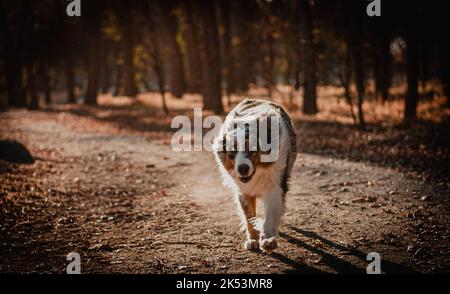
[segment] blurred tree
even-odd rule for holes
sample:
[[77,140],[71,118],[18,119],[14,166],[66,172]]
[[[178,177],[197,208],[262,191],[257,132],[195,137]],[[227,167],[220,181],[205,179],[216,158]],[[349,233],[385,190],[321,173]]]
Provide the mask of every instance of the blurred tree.
[[[349,34],[346,29],[344,33],[346,42],[345,43],[344,61],[343,65],[339,74],[340,83],[344,88],[344,95],[347,102],[350,108],[350,113],[352,118],[355,125],[357,125],[358,122],[353,109],[353,99],[352,94],[350,89],[352,76],[351,53],[351,48],[349,48],[350,42],[349,38]],[[347,24],[347,19],[343,21]]]
[[318,113],[316,91],[316,58],[313,40],[313,28],[314,30],[311,1],[307,0],[300,0],[301,21],[300,25],[301,29],[300,50],[302,50],[302,54],[303,60],[302,59],[304,78],[304,89],[303,112],[306,114],[313,114]]
[[450,45],[446,33],[448,29],[446,25],[446,13],[448,12],[441,10],[436,19],[438,20],[436,26],[439,28],[436,33],[437,44],[439,49],[437,50],[439,67],[438,65],[438,73],[439,79],[442,85],[443,93],[447,99],[447,108],[450,108]]
[[363,64],[363,37],[364,21],[363,17],[360,13],[362,5],[354,5],[356,4],[344,0],[344,5],[345,29],[347,32],[347,48],[349,48],[352,59],[354,80],[355,80],[359,126],[361,129],[365,129],[365,123],[363,110],[363,106],[365,91],[365,80]]
[[417,105],[419,96],[418,89],[419,59],[418,50],[417,21],[415,17],[411,16],[406,26],[406,37],[407,47],[406,51],[407,79],[407,93],[405,99],[405,103],[404,120],[406,124],[412,122],[416,119],[417,113],[416,115]]
[[389,50],[390,48],[390,39],[386,32],[379,32],[380,35],[373,38],[374,42],[373,46],[374,56],[374,75],[376,91],[376,97],[379,98],[382,103],[389,99],[389,92],[391,76],[391,58]]
[[231,2],[233,14],[231,18],[232,28],[235,33],[233,37],[233,44],[234,54],[240,59],[235,62],[236,87],[238,92],[248,91],[250,82],[251,83],[255,84],[259,71],[258,64],[261,58],[260,25],[259,8],[256,1],[237,1],[239,0]]
[[87,37],[86,41],[89,45],[89,49],[87,53],[87,61],[88,83],[84,103],[90,105],[97,105],[97,97],[99,88],[100,64],[101,57],[100,42],[101,35],[100,24],[101,10],[102,12],[101,2],[94,1],[90,1],[81,6],[85,9],[84,13],[85,17],[83,18],[84,24],[84,31]]
[[224,69],[224,79],[226,82],[226,95],[228,100],[228,106],[231,106],[231,95],[236,92],[236,81],[234,65],[235,61],[234,56],[233,47],[232,16],[233,1],[227,0],[219,0],[222,23],[221,26],[221,38],[223,45],[223,53],[222,66]]
[[2,34],[4,42],[2,42],[4,47],[5,56],[4,60],[5,64],[6,83],[6,87],[8,94],[8,104],[15,107],[26,107],[26,102],[25,89],[23,85],[23,68],[24,64],[23,51],[23,35],[25,28],[25,20],[22,1],[11,2],[11,1],[2,0],[0,3],[0,19],[2,23]]
[[[25,60],[26,68],[26,81],[27,89],[29,97],[29,102],[27,106],[29,110],[37,110],[39,107],[39,98],[37,86],[38,71],[39,63],[37,54],[39,50],[26,50]],[[28,48],[32,48],[33,44],[35,44],[37,36],[36,27],[37,29],[37,21],[33,11],[33,7],[32,0],[23,0],[23,7],[26,24],[25,26],[24,41],[24,45]]]
[[216,10],[217,0],[212,1],[207,1],[199,3],[200,7],[203,27],[202,31],[203,33],[203,46],[202,50],[203,55],[202,70],[202,91],[204,107],[217,113],[222,113],[223,111],[221,84],[220,54],[219,51],[219,39]]
[[261,54],[262,62],[262,70],[263,86],[268,89],[268,97],[272,98],[272,92],[274,89],[276,83],[275,80],[275,59],[276,51],[275,46],[276,38],[278,38],[279,32],[279,20],[273,11],[272,2],[260,2],[261,15],[260,16],[260,23],[261,29],[260,29],[262,56]]
[[60,24],[60,30],[58,33],[58,39],[62,40],[59,50],[63,51],[64,53],[62,57],[63,61],[62,61],[66,79],[67,99],[67,103],[76,103],[75,82],[75,43],[76,35],[78,38],[78,31],[75,30],[78,25],[78,18],[70,18],[62,12],[64,7],[58,7],[58,12],[56,21]]
[[122,71],[123,69],[123,95],[133,97],[137,96],[138,90],[136,80],[136,70],[134,60],[136,43],[135,24],[135,11],[134,2],[125,2],[119,1],[120,4],[118,6],[121,11],[119,12],[120,18],[120,23],[122,31],[122,37],[121,39],[124,50],[123,60],[124,60]]
[[301,65],[300,60],[302,59],[301,54],[301,50],[297,50],[300,43],[300,15],[299,0],[295,1],[287,1],[283,7],[283,12],[281,18],[284,22],[282,24],[282,30],[284,37],[283,39],[285,48],[286,56],[288,81],[287,81],[291,88],[289,95],[289,108],[293,107],[294,101],[294,92],[300,89],[300,79]]
[[148,3],[147,8],[148,14],[147,12],[148,27],[147,25],[148,38],[146,39],[146,43],[148,50],[148,55],[149,59],[147,61],[150,67],[153,71],[155,75],[157,80],[158,90],[161,96],[162,102],[162,107],[165,114],[170,113],[166,102],[165,91],[166,75],[164,71],[163,62],[163,50],[162,48],[163,44],[161,40],[162,38],[160,34],[156,30],[156,28],[160,27],[162,19],[160,14],[161,12],[161,8],[158,2],[151,2],[153,3]]
[[162,30],[164,33],[161,40],[165,45],[164,55],[163,58],[169,69],[168,80],[170,88],[174,97],[181,98],[186,89],[186,80],[184,75],[183,58],[180,46],[177,41],[178,25],[176,15],[177,1],[171,0],[173,1],[162,1],[160,4],[160,17],[159,15]]
[[195,6],[196,2],[195,0],[186,0],[182,2],[179,17],[182,19],[180,23],[182,24],[181,33],[185,42],[184,50],[185,50],[187,85],[188,91],[192,93],[201,93],[202,73],[201,69],[200,46],[201,43],[200,38],[200,23],[198,11]]
[[123,32],[120,21],[121,5],[116,1],[112,1],[112,3],[105,12],[102,24],[102,53],[101,84],[102,92],[107,93],[112,86],[113,88],[112,95],[117,96],[123,94],[122,82],[123,78],[123,47],[122,36]]
[[443,86],[443,92],[447,99],[447,107],[450,108],[450,58],[449,54],[450,50],[450,47],[447,40],[442,41],[442,42],[440,54],[440,60],[441,64],[440,69],[440,79]]

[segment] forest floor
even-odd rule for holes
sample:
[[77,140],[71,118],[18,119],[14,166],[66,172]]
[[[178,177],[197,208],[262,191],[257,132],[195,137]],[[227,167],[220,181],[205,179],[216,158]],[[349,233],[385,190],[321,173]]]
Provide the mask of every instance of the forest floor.
[[[0,139],[3,157],[0,161],[0,272],[39,273],[64,273],[69,262],[65,259],[70,251],[81,255],[81,272],[87,273],[365,273],[369,261],[365,260],[369,251],[381,254],[381,271],[388,273],[421,272],[450,272],[450,248],[448,123],[420,123],[412,130],[394,124],[390,126],[369,123],[367,131],[356,131],[351,125],[315,118],[295,117],[300,153],[294,168],[279,240],[279,248],[270,254],[245,251],[243,247],[244,236],[239,230],[239,221],[231,193],[223,187],[212,154],[205,152],[173,152],[170,145],[170,118],[140,104],[127,107],[114,105],[94,107],[77,106],[59,107],[44,111],[11,110],[0,114]],[[32,164],[12,163],[18,157],[7,153],[5,140],[15,140],[25,145],[35,159]]]

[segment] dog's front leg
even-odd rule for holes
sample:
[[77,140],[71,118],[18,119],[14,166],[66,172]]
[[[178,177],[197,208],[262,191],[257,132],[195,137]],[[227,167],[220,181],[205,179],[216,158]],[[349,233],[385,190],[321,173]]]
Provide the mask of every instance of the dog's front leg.
[[263,225],[263,231],[261,235],[260,242],[260,247],[262,251],[270,252],[278,247],[275,238],[279,231],[279,227],[281,222],[281,218],[284,212],[284,206],[283,195],[284,193],[281,187],[277,186],[263,194],[263,200],[265,212],[265,217]]
[[244,245],[244,249],[250,250],[259,249],[259,244],[258,240],[259,238],[259,232],[255,229],[253,223],[252,225],[252,220],[254,220],[256,216],[256,198],[248,195],[243,194],[239,194],[239,200],[241,212],[242,225],[244,226],[246,231],[247,239]]

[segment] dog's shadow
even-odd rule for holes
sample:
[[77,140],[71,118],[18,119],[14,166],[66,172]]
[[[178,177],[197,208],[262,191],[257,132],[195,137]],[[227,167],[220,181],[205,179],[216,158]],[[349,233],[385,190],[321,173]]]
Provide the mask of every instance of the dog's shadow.
[[[366,274],[366,268],[357,266],[348,261],[344,260],[336,255],[336,253],[328,252],[323,248],[314,247],[300,240],[285,233],[280,233],[280,237],[284,238],[288,242],[311,252],[318,254],[322,257],[321,262],[326,266],[333,269],[338,273],[362,274]],[[321,236],[314,232],[294,227],[289,227],[295,232],[313,240],[319,240],[325,245],[346,255],[350,255],[364,261],[364,265],[370,262],[366,260],[367,254],[361,251],[343,246]],[[324,271],[300,262],[294,260],[280,253],[272,252],[270,256],[292,267],[293,268],[285,271],[287,273],[324,273]],[[415,273],[415,271],[409,268],[391,261],[381,259],[381,268],[384,273]]]

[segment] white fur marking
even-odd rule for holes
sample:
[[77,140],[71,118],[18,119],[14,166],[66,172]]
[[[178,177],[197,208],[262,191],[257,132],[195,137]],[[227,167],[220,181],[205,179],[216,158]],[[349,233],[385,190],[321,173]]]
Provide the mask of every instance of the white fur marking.
[[278,186],[273,189],[263,194],[263,199],[265,211],[265,217],[263,225],[263,229],[262,233],[263,239],[274,237],[278,234],[279,227],[281,222],[281,218],[284,212],[283,195],[283,190]]

